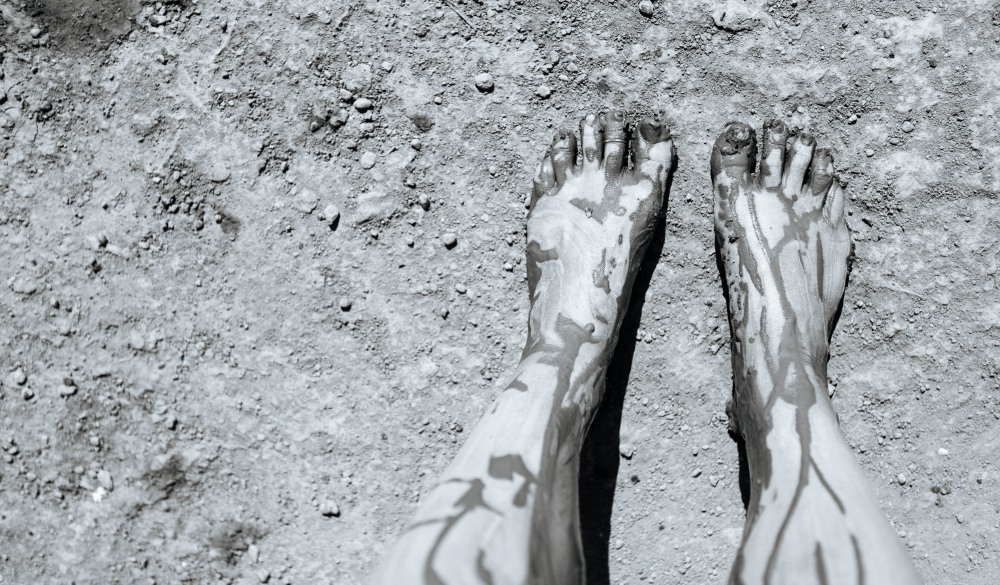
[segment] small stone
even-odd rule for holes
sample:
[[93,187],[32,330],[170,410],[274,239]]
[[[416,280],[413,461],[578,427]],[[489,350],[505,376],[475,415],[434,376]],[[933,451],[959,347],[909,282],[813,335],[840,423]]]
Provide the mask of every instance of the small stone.
[[487,73],[481,73],[476,75],[474,81],[478,90],[484,93],[488,93],[493,91],[495,87],[494,81],[491,75]]
[[27,377],[25,373],[22,369],[19,368],[10,373],[9,380],[14,384],[20,386],[24,385],[27,381]]
[[38,290],[39,286],[34,280],[22,277],[15,279],[11,286],[12,290],[16,293],[26,295],[30,295],[34,293]]
[[329,204],[324,208],[323,213],[324,220],[330,225],[332,226],[336,225],[340,218],[340,211],[337,205],[333,204]]
[[702,473],[702,469],[698,468],[693,471],[691,475],[692,478],[696,478],[699,477]]
[[113,491],[114,485],[111,474],[107,471],[102,469],[97,472],[97,478],[98,482],[103,488],[109,492]]
[[135,350],[140,351],[145,348],[145,341],[141,333],[137,331],[133,331],[129,336],[129,345]]
[[900,486],[901,485],[905,485],[907,482],[907,478],[903,473],[899,473],[896,479]]
[[422,143],[420,139],[415,138],[413,139],[412,139],[410,144],[411,148],[417,151],[420,151],[422,147]]
[[64,385],[59,386],[59,395],[64,398],[75,395],[77,391],[77,387],[70,385]]
[[904,133],[910,133],[914,131],[915,127],[913,123],[911,121],[907,120],[902,124],[901,128]]
[[267,583],[271,576],[269,571],[265,569],[260,569],[254,572],[261,583]]
[[458,282],[455,286],[455,290],[460,294],[465,294],[467,291],[467,287],[463,284]]
[[349,311],[352,306],[352,301],[346,297],[342,297],[339,301],[339,307],[344,311]]
[[305,214],[310,214],[315,210],[318,205],[318,197],[311,190],[303,190],[296,195],[294,206],[300,211]]
[[338,97],[342,102],[347,103],[351,103],[354,97],[352,92],[346,89],[340,89]]
[[387,72],[391,72],[392,71],[394,66],[391,62],[387,61],[383,61],[381,65],[382,69]]
[[165,25],[168,21],[166,16],[155,13],[149,15],[148,21],[151,25],[155,27],[159,27]]
[[445,247],[450,249],[457,245],[457,237],[453,232],[448,232],[442,236],[441,240]]
[[418,203],[420,207],[426,211],[429,210],[430,204],[429,198],[426,194],[422,193],[418,195]]
[[874,156],[875,152],[873,149],[866,149],[865,151],[865,155],[868,157],[870,157]]
[[178,424],[178,420],[175,415],[170,414],[164,420],[164,426],[169,430],[175,430]]
[[247,554],[250,560],[255,563],[258,562],[260,553],[259,548],[254,544],[250,544],[247,548]]
[[960,514],[958,515],[956,515],[956,521],[959,523],[963,523],[964,521],[964,516]]
[[615,550],[616,549],[620,549],[624,546],[624,542],[620,539],[616,539],[614,543]]
[[719,484],[720,478],[716,476],[712,475],[713,476],[709,476],[709,482],[712,487],[716,487]]
[[536,90],[536,95],[542,99],[546,99],[551,96],[552,90],[548,86],[543,84],[539,86]]
[[619,451],[621,456],[626,459],[631,460],[634,454],[635,448],[633,444],[629,443],[622,443],[619,447]]
[[37,27],[32,27],[29,32],[30,36],[37,39],[41,36],[43,31],[40,28],[36,26]]
[[24,388],[22,391],[22,398],[25,400],[30,400],[34,397],[34,393],[32,389],[30,388]]
[[319,510],[322,515],[326,517],[336,517],[340,516],[340,510],[337,504],[329,500],[327,500],[319,505]]
[[847,121],[848,124],[855,124],[858,120],[858,116],[855,114],[851,114]]
[[503,269],[506,271],[511,272],[513,271],[513,264],[510,262],[505,262],[503,265]]
[[375,153],[369,151],[362,154],[359,161],[361,166],[365,169],[369,169],[373,168],[376,162],[376,157]]
[[654,6],[651,0],[642,0],[639,4],[638,8],[641,14],[646,17],[652,17],[654,13]]
[[373,103],[370,99],[362,97],[355,100],[353,105],[356,110],[360,112],[364,112],[370,109],[373,105]]

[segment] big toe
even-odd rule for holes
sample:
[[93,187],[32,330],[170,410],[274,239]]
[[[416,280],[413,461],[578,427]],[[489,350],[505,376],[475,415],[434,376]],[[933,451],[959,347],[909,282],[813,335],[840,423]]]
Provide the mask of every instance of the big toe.
[[756,164],[756,142],[754,130],[747,124],[734,122],[729,124],[718,138],[713,149],[711,157],[711,172],[713,183],[721,196],[725,196],[734,187],[739,184],[746,184],[755,168]]
[[561,129],[555,135],[550,150],[550,155],[556,183],[560,186],[565,182],[567,175],[574,171],[576,166],[577,148],[577,140],[573,130]]
[[647,117],[639,123],[633,138],[631,151],[636,175],[646,178],[662,189],[673,164],[674,154],[674,146],[670,128],[656,117]]

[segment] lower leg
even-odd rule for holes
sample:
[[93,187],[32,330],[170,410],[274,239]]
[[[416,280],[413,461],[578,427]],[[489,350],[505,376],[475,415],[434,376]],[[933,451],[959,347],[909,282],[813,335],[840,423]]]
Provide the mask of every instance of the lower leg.
[[834,178],[832,156],[825,150],[814,151],[814,141],[807,134],[791,138],[783,124],[776,122],[765,127],[759,173],[755,167],[757,151],[753,130],[733,123],[718,140],[712,156],[717,254],[724,282],[732,337],[734,387],[730,415],[735,428],[745,441],[751,481],[751,495],[743,541],[730,580],[737,584],[912,584],[921,582],[902,545],[879,508],[875,495],[841,433],[827,392],[826,373],[829,340],[843,298],[852,246],[844,214],[844,192]]

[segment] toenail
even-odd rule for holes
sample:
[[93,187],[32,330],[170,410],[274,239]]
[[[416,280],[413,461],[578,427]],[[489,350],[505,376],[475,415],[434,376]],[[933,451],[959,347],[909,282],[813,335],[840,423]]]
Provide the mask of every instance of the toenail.
[[624,112],[619,110],[615,110],[612,114],[613,118],[617,121],[621,121],[624,120],[625,116]]
[[597,120],[597,116],[593,114],[588,114],[585,118],[585,122],[589,125],[593,126]]
[[797,137],[801,144],[808,146],[815,144],[815,140],[810,133],[802,133]]
[[670,138],[670,132],[669,128],[663,125],[659,121],[653,120],[644,120],[639,126],[639,130],[640,134],[645,141],[649,143],[653,143],[665,141]]

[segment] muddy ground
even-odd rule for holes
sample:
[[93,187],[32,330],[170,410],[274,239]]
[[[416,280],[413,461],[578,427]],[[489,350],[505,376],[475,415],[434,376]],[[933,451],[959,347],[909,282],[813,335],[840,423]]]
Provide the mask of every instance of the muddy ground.
[[[996,289],[1000,234],[1000,8],[995,1],[657,1],[647,17],[635,1],[471,0],[263,1],[16,0],[0,2],[0,224],[3,286],[0,292],[0,582],[16,584],[195,583],[361,583],[513,370],[525,333],[524,205],[532,172],[554,130],[594,111],[620,106],[637,115],[661,111],[672,125],[680,154],[657,264],[627,326],[607,402],[588,441],[583,509],[591,583],[722,583],[735,553],[744,521],[736,446],[727,435],[724,406],[732,384],[724,303],[714,259],[708,162],[710,145],[726,121],[781,118],[833,148],[849,190],[857,256],[829,366],[842,426],[898,533],[929,583],[992,584],[1000,572],[1000,351],[1000,300]],[[493,80],[488,93],[474,83],[483,72]]]

